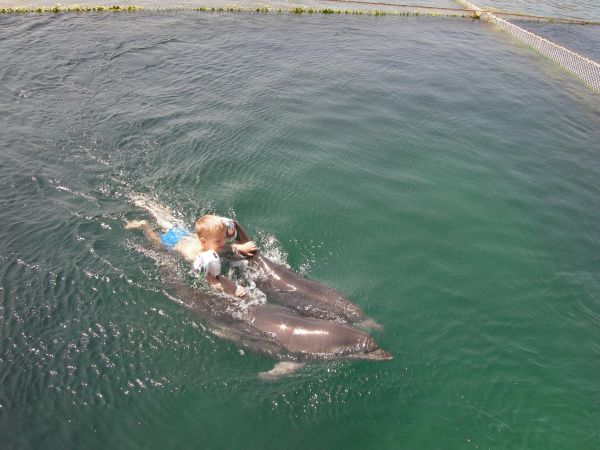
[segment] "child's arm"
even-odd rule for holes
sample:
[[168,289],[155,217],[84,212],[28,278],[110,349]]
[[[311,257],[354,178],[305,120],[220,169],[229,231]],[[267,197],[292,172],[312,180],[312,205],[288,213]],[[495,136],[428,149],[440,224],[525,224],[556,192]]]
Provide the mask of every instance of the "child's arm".
[[257,249],[256,244],[252,241],[248,241],[247,243],[241,244],[237,243],[231,244],[232,249],[236,252],[240,253],[246,256],[253,256]]
[[245,231],[241,225],[235,220],[235,225],[237,233],[237,239],[238,243],[231,244],[233,250],[247,256],[251,256],[255,253],[257,249],[256,245],[254,241],[250,241]]
[[207,273],[206,279],[209,284],[212,288],[223,292],[230,295],[234,295],[238,297],[244,297],[246,293],[245,289],[241,286],[237,285],[232,281],[226,277],[222,275],[216,277]]
[[217,253],[213,251],[207,251],[199,254],[194,262],[193,270],[197,273],[204,274],[204,277],[208,283],[213,289],[224,292],[227,294],[241,297],[245,296],[246,292],[244,288],[237,285],[226,277],[220,274],[221,270],[220,260]]

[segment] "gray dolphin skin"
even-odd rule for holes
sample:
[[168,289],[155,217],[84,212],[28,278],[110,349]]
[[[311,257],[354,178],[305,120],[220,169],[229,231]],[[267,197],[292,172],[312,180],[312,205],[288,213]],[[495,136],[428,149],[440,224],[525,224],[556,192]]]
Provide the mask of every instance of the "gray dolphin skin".
[[256,281],[257,287],[264,292],[270,301],[292,309],[304,316],[353,324],[366,324],[373,328],[381,328],[376,322],[366,316],[361,309],[352,303],[339,292],[320,283],[302,277],[281,264],[274,263],[258,252],[251,260],[260,268],[264,275]]
[[[332,288],[300,276],[283,265],[273,262],[257,251],[249,259],[259,268],[263,275],[256,280],[257,287],[266,295],[269,301],[294,310],[303,316],[352,324],[365,328],[382,329],[380,325],[372,319],[366,316],[361,309],[345,298],[343,294]],[[235,222],[239,243],[245,243],[249,241],[248,235],[242,226]]]
[[295,312],[268,304],[258,305],[250,305],[246,300],[208,290],[189,287],[174,268],[173,257],[165,251],[160,251],[160,256],[156,260],[169,296],[175,297],[200,317],[215,334],[251,349],[285,361],[301,361],[313,359],[349,359],[388,360],[392,358],[390,354],[380,349],[371,336],[346,324],[298,316]]
[[350,358],[379,360],[392,359],[388,353],[380,349],[372,337],[365,333],[347,325],[335,322],[306,318],[269,307],[264,306],[255,309],[251,315],[251,323],[257,328],[275,337],[286,349],[290,354],[301,355],[312,358]]

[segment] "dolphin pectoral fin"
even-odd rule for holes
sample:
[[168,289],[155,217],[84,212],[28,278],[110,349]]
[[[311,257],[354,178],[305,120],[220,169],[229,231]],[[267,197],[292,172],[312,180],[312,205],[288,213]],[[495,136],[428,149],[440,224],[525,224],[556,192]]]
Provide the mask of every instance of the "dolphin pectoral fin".
[[287,361],[281,361],[274,366],[271,370],[265,372],[261,372],[258,374],[261,379],[267,380],[271,380],[276,379],[291,374],[305,365],[303,363],[299,363]]

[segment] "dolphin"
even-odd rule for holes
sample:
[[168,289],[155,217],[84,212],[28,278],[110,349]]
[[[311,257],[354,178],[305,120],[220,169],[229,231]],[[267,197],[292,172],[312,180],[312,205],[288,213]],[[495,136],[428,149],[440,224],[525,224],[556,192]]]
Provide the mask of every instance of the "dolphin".
[[266,306],[256,307],[252,312],[250,321],[252,325],[276,338],[278,342],[285,347],[287,351],[294,355],[303,355],[309,358],[317,358],[328,359],[342,357],[361,359],[389,359],[390,355],[380,349],[372,337],[364,332],[342,323],[302,317],[282,309]]
[[261,274],[255,281],[258,288],[265,293],[269,301],[292,309],[304,316],[320,319],[354,324],[362,328],[382,328],[374,320],[366,316],[360,308],[352,303],[339,292],[318,282],[303,277],[290,270],[284,265],[273,262],[258,252],[250,259],[260,268]]
[[211,289],[193,288],[184,281],[177,269],[172,253],[162,250],[151,254],[157,263],[168,296],[186,306],[205,322],[210,331],[216,335],[235,342],[244,347],[270,356],[282,361],[270,371],[260,374],[264,378],[275,377],[295,370],[308,360],[352,359],[375,360],[390,360],[392,356],[380,348],[376,342],[370,335],[347,324],[319,319],[303,317],[288,309],[279,306],[267,304],[253,304],[248,300],[217,292]]
[[[290,270],[285,266],[271,261],[257,251],[253,255],[248,257],[224,250],[221,256],[235,264],[242,260],[248,260],[253,262],[252,267],[257,267],[259,272],[258,277],[253,276],[249,273],[244,274],[250,276],[259,288],[267,297],[270,302],[292,309],[302,316],[351,324],[364,329],[381,329],[382,327],[373,320],[365,315],[362,310],[347,299],[339,292],[320,283],[302,277]],[[168,229],[176,225],[186,228],[166,207],[157,203],[151,198],[145,195],[136,193],[131,195],[131,200],[136,206],[146,209],[163,229]],[[242,226],[236,221],[237,238],[238,242],[243,244],[249,241],[248,235]],[[160,237],[154,232],[150,233],[146,230],[146,234],[156,246],[160,247]],[[190,259],[190,255],[183,252],[184,257]]]
[[[268,301],[293,309],[303,316],[352,324],[363,328],[382,329],[381,325],[364,314],[362,310],[351,302],[340,292],[315,281],[303,277],[288,269],[285,265],[276,263],[263,256],[259,251],[255,251],[252,256],[245,258],[239,255],[226,255],[225,257],[231,261],[241,258],[253,262],[255,267],[259,267],[260,275],[254,280],[257,286],[267,297]],[[242,226],[236,222],[236,227],[239,242],[243,244],[250,240],[248,235]]]

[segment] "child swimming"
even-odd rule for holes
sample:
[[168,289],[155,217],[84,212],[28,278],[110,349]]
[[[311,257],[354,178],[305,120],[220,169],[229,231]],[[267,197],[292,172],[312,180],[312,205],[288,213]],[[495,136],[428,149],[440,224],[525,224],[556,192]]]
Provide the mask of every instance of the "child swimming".
[[199,218],[195,225],[195,233],[185,227],[175,219],[169,211],[143,196],[137,196],[132,199],[135,205],[146,209],[152,214],[159,225],[164,230],[162,234],[157,233],[145,220],[132,221],[125,224],[126,229],[138,228],[143,230],[145,234],[153,243],[178,252],[187,260],[193,263],[193,271],[204,277],[212,288],[234,296],[242,297],[246,295],[245,289],[228,278],[221,274],[221,263],[219,254],[229,244],[232,252],[246,256],[250,256],[257,250],[254,242],[249,240],[244,230],[235,220],[213,215],[205,215]]

